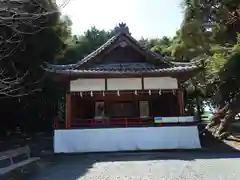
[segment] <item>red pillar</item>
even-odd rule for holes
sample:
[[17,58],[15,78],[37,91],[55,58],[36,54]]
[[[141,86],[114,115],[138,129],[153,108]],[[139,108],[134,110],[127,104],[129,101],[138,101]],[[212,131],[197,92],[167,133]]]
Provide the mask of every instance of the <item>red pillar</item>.
[[178,92],[178,101],[180,113],[180,115],[181,117],[184,113],[184,109],[183,100],[183,91],[179,89]]
[[66,95],[66,129],[70,128],[71,126],[71,95],[72,94],[68,93]]

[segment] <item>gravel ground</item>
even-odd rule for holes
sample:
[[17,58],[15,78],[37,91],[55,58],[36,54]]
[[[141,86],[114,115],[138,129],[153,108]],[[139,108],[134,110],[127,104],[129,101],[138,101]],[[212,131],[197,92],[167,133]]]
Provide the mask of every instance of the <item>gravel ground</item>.
[[75,155],[61,156],[56,156],[52,163],[46,167],[44,167],[37,173],[28,180],[188,180],[240,180],[240,153],[218,154],[204,152],[200,153],[194,152],[189,153],[171,152],[173,153],[165,152],[160,153],[139,153],[131,154],[133,153],[103,154]]

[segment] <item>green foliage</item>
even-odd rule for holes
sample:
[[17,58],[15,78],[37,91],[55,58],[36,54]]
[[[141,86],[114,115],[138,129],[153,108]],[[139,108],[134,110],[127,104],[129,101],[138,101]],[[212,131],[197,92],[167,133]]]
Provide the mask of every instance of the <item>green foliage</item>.
[[[184,21],[180,33],[181,40],[186,48],[185,55],[189,55],[188,49],[194,49],[195,53],[191,56],[196,58],[203,55],[208,55],[204,59],[203,63],[204,65],[204,72],[194,80],[199,84],[198,86],[205,89],[207,93],[205,98],[206,98],[216,105],[220,105],[238,100],[238,95],[240,87],[239,80],[239,64],[239,47],[240,37],[238,33],[240,30],[240,20],[239,13],[237,13],[240,6],[240,1],[234,0],[208,1],[204,0],[185,0],[181,3],[184,10]],[[200,81],[203,77],[206,81]]]
[[226,55],[223,53],[215,53],[209,58],[211,58],[208,62],[206,67],[207,71],[207,74],[210,76],[215,77],[223,67],[226,63],[227,62]]
[[76,63],[77,62],[83,58],[85,56],[89,54],[93,51],[95,50],[103,44],[111,37],[112,31],[108,32],[104,31],[105,30],[100,30],[95,27],[92,27],[92,28],[86,31],[83,35],[79,36],[73,36],[70,40],[69,38],[68,46],[65,52],[62,56],[63,57],[59,58],[57,63],[62,64]]
[[233,52],[235,52],[240,53],[240,33],[237,33],[237,42],[233,47]]
[[215,81],[214,84],[216,86],[212,86],[213,97],[214,103],[220,104],[224,102],[227,103],[233,103],[234,107],[235,105],[239,106],[239,102],[240,98],[239,94],[240,90],[240,82],[239,84],[240,74],[239,70],[240,64],[240,53],[232,53],[228,58],[228,60],[220,70],[219,69],[218,76],[218,81]]

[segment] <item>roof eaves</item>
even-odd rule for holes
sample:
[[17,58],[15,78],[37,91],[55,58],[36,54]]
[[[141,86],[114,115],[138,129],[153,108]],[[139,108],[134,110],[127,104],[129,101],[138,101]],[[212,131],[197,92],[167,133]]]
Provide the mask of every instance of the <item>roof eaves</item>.
[[130,73],[128,74],[143,73],[154,73],[159,72],[157,73],[166,72],[184,72],[194,70],[198,68],[197,66],[189,66],[185,67],[175,67],[159,69],[155,69],[139,70],[125,70],[123,71],[119,69],[103,70],[99,69],[95,69],[87,70],[89,69],[77,70],[73,70],[75,69],[69,70],[71,69],[62,70],[46,69],[46,71],[51,72],[62,74],[82,74],[86,73],[97,74],[113,74],[111,73],[117,74]]
[[46,62],[45,61],[45,66],[50,69],[74,69],[76,65],[77,64],[72,64],[62,65],[58,65],[50,64]]

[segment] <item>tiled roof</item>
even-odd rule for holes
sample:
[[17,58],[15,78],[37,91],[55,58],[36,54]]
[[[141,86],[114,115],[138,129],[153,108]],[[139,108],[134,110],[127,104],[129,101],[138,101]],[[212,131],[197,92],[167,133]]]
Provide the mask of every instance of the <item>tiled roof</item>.
[[52,72],[62,74],[95,74],[93,73],[100,74],[112,74],[131,73],[163,73],[167,72],[170,73],[181,72],[185,72],[194,70],[198,69],[198,67],[193,65],[194,66],[186,66],[180,67],[182,66],[177,67],[163,68],[155,68],[151,67],[143,68],[123,68],[125,69],[119,68],[103,69],[101,68],[97,69],[91,68],[93,69],[82,69],[78,70],[74,69],[48,69],[49,72]]
[[126,31],[119,31],[116,35],[111,38],[97,49],[85,57],[81,60],[74,64],[64,65],[57,65],[47,64],[47,67],[51,68],[60,69],[76,69],[80,67],[85,63],[92,59],[98,55],[111,45],[116,42],[119,36],[124,36],[134,43],[135,44],[144,52],[158,61],[161,61],[171,66],[172,65],[171,62],[167,61],[165,57],[160,54],[154,52],[149,50],[146,48],[140,45],[137,40],[132,37],[129,33],[126,33]]
[[[190,71],[198,68],[194,63],[181,63],[169,61],[167,57],[157,53],[155,53],[140,45],[137,40],[132,37],[129,32],[125,24],[120,24],[118,31],[115,36],[114,36],[101,46],[78,62],[74,64],[62,65],[57,65],[47,64],[43,67],[46,71],[64,74],[74,74],[97,73],[138,73],[169,72],[177,72]],[[101,53],[107,48],[117,41],[120,36],[124,39],[135,45],[144,53],[154,59],[158,62],[162,62],[168,66],[163,68],[153,65],[147,62],[145,63],[123,63],[107,64],[103,64],[97,65],[93,63],[92,67],[86,69],[82,65],[91,60],[95,57]]]
[[[44,68],[46,71],[53,72],[57,72],[62,71],[60,72],[69,71],[67,72],[74,71],[92,71],[124,71],[122,72],[131,71],[145,71],[147,70],[162,69],[148,63],[115,63],[113,64],[104,64],[96,65],[87,69],[81,69],[83,68],[76,69],[75,64],[63,65],[56,65],[46,64],[48,65]],[[185,69],[197,68],[197,66],[193,63],[178,63],[174,62],[171,68],[165,68],[165,70],[168,69]]]

